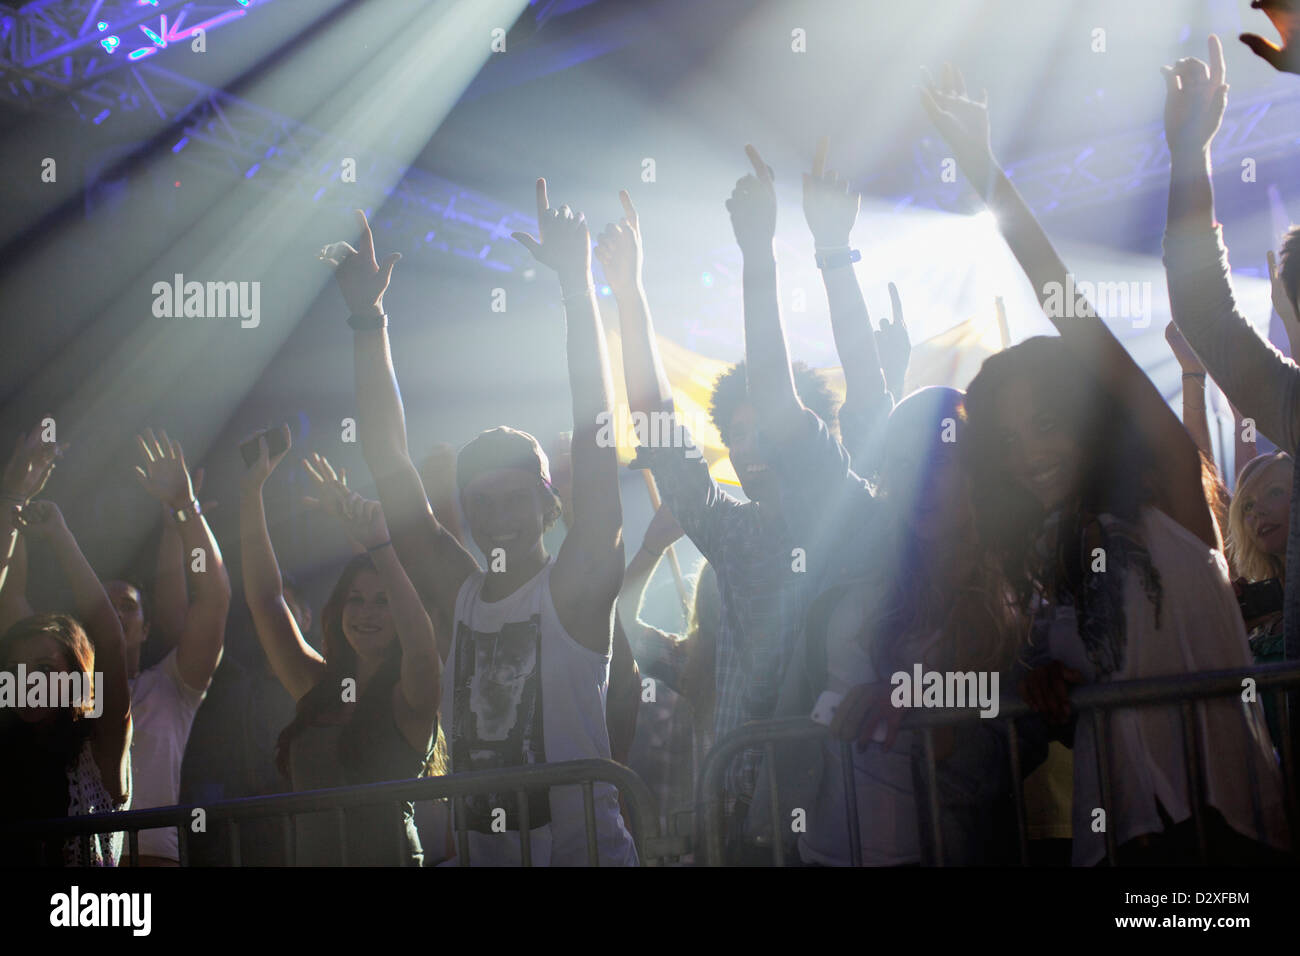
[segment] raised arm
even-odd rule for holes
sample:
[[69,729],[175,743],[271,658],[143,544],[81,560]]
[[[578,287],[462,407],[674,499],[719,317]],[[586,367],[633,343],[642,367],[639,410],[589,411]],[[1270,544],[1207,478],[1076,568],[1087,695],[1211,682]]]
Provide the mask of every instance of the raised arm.
[[[806,220],[814,239],[816,257],[826,291],[835,345],[845,373],[846,394],[840,420],[847,428],[845,439],[855,460],[871,457],[864,445],[876,422],[890,413],[895,396],[890,395],[867,308],[851,258],[850,234],[859,212],[860,196],[850,189],[849,181],[825,169],[829,139],[824,136],[818,144],[811,172],[803,175],[803,207]],[[858,464],[865,474],[871,471],[867,464]]]
[[775,259],[773,246],[776,218],[776,201],[772,171],[752,145],[746,145],[746,152],[755,172],[741,178],[726,203],[737,242],[742,252],[746,370],[749,395],[761,433],[778,443],[797,433],[804,411],[796,390],[780,313]]
[[267,527],[263,499],[263,487],[268,477],[287,452],[291,442],[290,428],[286,425],[281,427],[286,450],[271,458],[265,436],[259,437],[259,458],[246,470],[241,483],[240,531],[243,581],[245,596],[259,641],[275,675],[295,701],[300,700],[323,676],[326,662],[304,639],[284,599],[282,579]]
[[[187,585],[186,552],[176,514],[163,503],[160,508],[163,518],[163,525],[156,562],[152,616],[150,631],[151,638],[160,640],[169,648],[176,645],[184,631],[190,603],[190,595]],[[198,501],[204,478],[204,468],[194,468],[191,474],[194,500]],[[205,502],[200,509],[201,514],[208,515],[216,502]]]
[[622,515],[616,442],[600,440],[613,416],[611,376],[606,345],[591,275],[591,242],[584,215],[576,214],[566,205],[554,210],[549,205],[545,179],[536,180],[539,238],[517,232],[513,236],[530,250],[537,261],[557,271],[566,314],[568,368],[573,410],[572,461],[573,519],[557,557],[550,584],[557,612],[569,633],[584,647],[605,655],[611,653],[610,617],[623,575]]
[[1165,337],[1180,367],[1182,374],[1182,417],[1183,423],[1199,449],[1208,459],[1213,460],[1212,442],[1209,428],[1206,398],[1207,376],[1205,369],[1174,323],[1170,322],[1165,331]]
[[39,424],[28,433],[17,437],[10,457],[0,478],[0,505],[5,523],[0,528],[0,634],[17,621],[34,614],[27,596],[27,553],[25,539],[21,532],[21,511],[44,487],[53,469],[60,450],[58,445],[41,441],[41,429]]
[[26,597],[27,565],[26,547],[20,528],[20,505],[10,500],[0,499],[0,635],[16,622],[30,616],[32,611]]
[[682,528],[666,505],[661,505],[652,518],[641,545],[627,566],[617,605],[618,616],[629,639],[636,646],[643,630],[652,627],[639,619],[645,592],[666,549],[684,534]]
[[376,260],[373,237],[363,211],[356,211],[361,232],[359,251],[346,243],[337,243],[322,252],[322,258],[336,266],[335,278],[351,314],[349,321],[354,330],[354,360],[362,451],[377,485],[380,500],[393,535],[393,545],[422,599],[442,622],[450,622],[459,587],[478,568],[474,557],[436,520],[417,469],[409,455],[403,406],[394,369],[383,300],[398,253],[388,255],[381,266]]
[[1067,269],[1024,200],[998,165],[991,149],[986,95],[979,103],[968,98],[960,71],[946,66],[943,88],[929,82],[922,99],[933,121],[948,142],[964,171],[996,216],[1003,235],[1034,288],[1045,312],[1083,368],[1127,409],[1152,452],[1159,473],[1155,476],[1162,509],[1212,548],[1220,544],[1203,491],[1201,461],[1196,444],[1150,380],[1088,303],[1080,301],[1069,318],[1060,307],[1062,290],[1074,286]]
[[1171,175],[1165,248],[1165,265],[1173,317],[1192,348],[1233,405],[1256,423],[1256,428],[1281,448],[1294,449],[1300,442],[1300,371],[1256,331],[1237,307],[1231,285],[1227,254],[1215,217],[1209,148],[1223,118],[1227,94],[1222,48],[1216,36],[1209,37],[1209,65],[1191,57],[1163,69],[1167,84],[1164,126],[1171,157]]
[[627,190],[621,190],[619,196],[626,216],[620,222],[609,224],[600,234],[595,251],[617,304],[622,342],[624,374],[630,411],[648,417],[674,411],[673,394],[658,349],[643,280],[643,248],[638,214]]
[[94,650],[94,668],[104,679],[95,686],[96,695],[103,694],[103,709],[95,724],[92,746],[104,783],[116,801],[120,802],[128,793],[131,728],[131,704],[126,662],[125,643],[119,618],[99,579],[83,555],[75,538],[69,530],[57,505],[48,501],[38,501],[24,509],[21,516],[25,529],[37,537],[46,539],[52,547],[69,586],[77,617],[84,627]]
[[1278,45],[1257,34],[1243,34],[1239,37],[1253,52],[1280,72],[1300,74],[1300,7],[1295,0],[1252,0],[1251,7],[1264,11],[1282,39],[1282,46]]
[[177,668],[186,685],[196,690],[206,689],[221,659],[226,625],[231,599],[231,585],[220,549],[196,499],[194,487],[179,442],[169,439],[164,430],[157,438],[150,429],[137,438],[144,461],[135,471],[140,484],[174,516],[181,544],[182,562],[188,572],[193,598],[187,608],[177,647]]
[[391,537],[379,502],[368,500],[346,487],[323,456],[313,454],[313,459],[302,462],[314,484],[314,496],[308,500],[311,505],[336,518],[349,538],[370,555],[384,588],[402,654],[398,692],[394,700],[394,716],[400,730],[415,749],[423,751],[428,748],[435,726],[441,691],[441,665],[433,624],[391,545]]
[[[679,435],[685,438],[685,428],[678,434],[672,390],[662,362],[642,280],[642,244],[638,215],[626,190],[619,193],[626,216],[620,223],[608,226],[600,235],[595,251],[618,304],[624,373],[630,411],[652,423],[665,414],[672,414],[674,440]],[[671,507],[685,532],[705,556],[717,561],[719,548],[723,547],[726,514],[739,504],[716,484],[698,447],[673,440],[671,448],[652,441],[640,447],[635,468],[649,467],[665,503]]]

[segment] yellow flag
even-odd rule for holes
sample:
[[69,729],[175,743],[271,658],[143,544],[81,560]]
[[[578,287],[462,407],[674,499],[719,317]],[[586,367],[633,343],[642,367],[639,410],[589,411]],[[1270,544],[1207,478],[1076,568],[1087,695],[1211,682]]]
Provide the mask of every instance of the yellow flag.
[[[710,466],[710,472],[717,482],[740,485],[720,436],[708,413],[714,381],[731,366],[728,362],[705,357],[659,335],[657,344],[673,393],[678,421],[685,425]],[[975,316],[913,347],[906,379],[905,393],[927,386],[967,387],[984,360],[1004,346],[998,315],[992,311],[985,315]],[[628,410],[625,382],[618,370],[622,369],[621,339],[616,329],[606,331],[615,391],[615,424],[620,460],[628,463],[635,455],[637,440]],[[842,402],[846,391],[842,367],[820,369],[838,399]]]

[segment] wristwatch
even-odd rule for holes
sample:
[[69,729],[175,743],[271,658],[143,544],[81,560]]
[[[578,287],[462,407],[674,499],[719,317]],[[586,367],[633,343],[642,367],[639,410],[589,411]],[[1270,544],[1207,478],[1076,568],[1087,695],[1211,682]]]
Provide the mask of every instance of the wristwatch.
[[191,517],[197,517],[202,514],[200,504],[197,499],[191,499],[191,501],[177,509],[173,513],[177,522],[183,523],[191,520]]
[[388,318],[386,314],[381,314],[377,316],[364,316],[352,315],[347,320],[347,324],[355,331],[369,331],[382,329],[387,327],[388,322]]
[[822,270],[844,267],[861,260],[860,251],[846,247],[838,249],[824,250],[819,249],[816,253],[816,263],[818,268]]

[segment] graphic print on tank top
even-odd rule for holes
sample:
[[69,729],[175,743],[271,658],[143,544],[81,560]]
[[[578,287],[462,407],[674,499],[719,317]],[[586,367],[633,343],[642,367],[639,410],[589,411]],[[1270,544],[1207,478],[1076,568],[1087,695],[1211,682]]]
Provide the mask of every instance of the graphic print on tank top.
[[[498,769],[545,762],[541,670],[541,615],[539,609],[527,621],[506,623],[498,633],[474,632],[463,620],[456,621],[453,720],[451,747],[454,771]],[[494,809],[504,808],[506,830],[519,831],[521,819],[515,792],[466,796],[464,828],[491,834]],[[550,823],[550,803],[546,790],[528,793],[528,826],[533,829]]]

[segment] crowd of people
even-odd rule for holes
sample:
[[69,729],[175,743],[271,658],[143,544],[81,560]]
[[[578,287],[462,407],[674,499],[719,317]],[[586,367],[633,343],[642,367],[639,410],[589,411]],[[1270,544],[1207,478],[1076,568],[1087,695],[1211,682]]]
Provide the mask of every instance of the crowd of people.
[[[676,415],[642,276],[643,241],[631,195],[620,194],[625,216],[593,238],[584,217],[537,186],[538,235],[514,235],[560,281],[574,428],[555,465],[534,436],[504,425],[421,468],[412,456],[392,352],[405,323],[384,311],[399,255],[379,256],[366,216],[358,212],[360,241],[323,248],[350,316],[361,445],[379,500],[365,500],[323,456],[303,460],[315,490],[309,503],[341,526],[354,550],[317,617],[276,561],[262,487],[291,450],[289,427],[255,436],[239,496],[241,591],[271,673],[291,699],[272,753],[285,792],[594,758],[630,759],[645,676],[671,690],[674,707],[652,783],[689,801],[710,748],[748,722],[809,715],[830,726],[817,744],[740,751],[723,774],[726,862],[766,865],[778,840],[789,864],[909,866],[943,862],[974,865],[1018,860],[1016,787],[1024,787],[1034,863],[1097,865],[1112,836],[1121,864],[1180,863],[1197,859],[1201,837],[1213,862],[1263,865],[1292,859],[1279,744],[1287,737],[1276,692],[1199,699],[1189,726],[1178,704],[1117,708],[1098,724],[1071,706],[1072,687],[1245,668],[1300,657],[1300,597],[1287,567],[1300,556],[1293,456],[1239,445],[1233,495],[1215,469],[1204,403],[1208,376],[1279,449],[1300,447],[1300,372],[1237,309],[1211,187],[1210,146],[1227,106],[1222,46],[1211,36],[1208,57],[1166,66],[1165,132],[1172,168],[1164,251],[1173,320],[1166,335],[1184,373],[1182,421],[1088,302],[1057,309],[1050,290],[1072,286],[1067,268],[992,152],[987,97],[976,101],[953,66],[923,86],[923,104],[1029,279],[1059,335],[1034,337],[989,357],[968,387],[902,391],[910,347],[895,291],[896,319],[873,331],[849,246],[860,199],[817,143],[802,197],[848,389],[841,409],[824,377],[789,357],[776,282],[774,173],[754,147],[726,206],[743,259],[744,358],[714,383],[711,410],[745,499],[727,493],[691,440],[642,443],[632,467],[650,471],[663,502],[634,553],[624,540],[618,450],[600,434],[614,412],[612,370],[592,274],[593,254],[615,299],[629,411],[651,418]],[[97,674],[94,702],[0,709],[0,735],[12,773],[0,793],[0,821],[38,820],[178,804],[186,743],[221,657],[233,588],[198,498],[203,477],[166,432],[140,434],[138,480],[163,509],[164,529],[153,587],[97,578],[44,486],[63,450],[37,427],[17,441],[0,485],[0,670]],[[559,865],[587,863],[587,812],[581,787],[471,795],[456,814],[388,804],[348,809],[345,847],[333,813],[302,814],[293,822],[294,860],[303,864],[451,863],[466,845],[472,865],[520,865]],[[929,748],[905,719],[892,675],[917,671],[988,675],[1031,706],[1024,717],[959,721],[936,729]],[[668,633],[641,620],[642,596],[669,546],[685,535],[704,557],[685,634]],[[121,833],[85,840],[13,839],[0,844],[6,862],[56,866],[124,863]],[[615,787],[598,782],[591,793],[600,865],[636,865],[639,853]],[[75,612],[36,614],[27,601],[27,550],[36,545],[56,556]],[[1273,304],[1291,326],[1300,307],[1300,227],[1272,259]],[[141,833],[141,863],[174,864],[180,859],[174,828]],[[1251,46],[1279,70],[1300,71],[1291,49]],[[144,670],[140,652],[156,629],[173,644]],[[938,800],[925,800],[929,764]],[[771,819],[801,823],[771,833]]]

